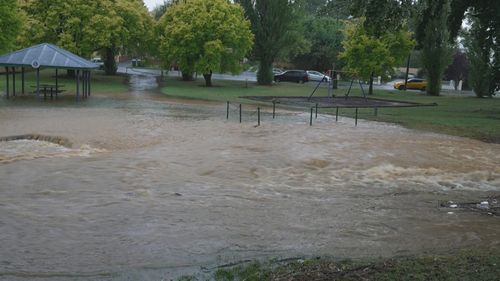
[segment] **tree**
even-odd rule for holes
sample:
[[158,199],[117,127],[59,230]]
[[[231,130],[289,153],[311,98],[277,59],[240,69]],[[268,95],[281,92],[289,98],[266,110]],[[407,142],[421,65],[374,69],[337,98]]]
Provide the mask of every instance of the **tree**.
[[225,0],[214,0],[210,1],[198,0],[188,0],[171,6],[160,20],[158,26],[160,37],[160,48],[162,58],[165,64],[176,63],[182,70],[184,80],[190,80],[195,71],[203,74],[207,86],[211,86],[212,71],[223,72],[229,71],[235,73],[241,71],[241,61],[251,49],[253,38],[250,28],[250,22],[245,19],[243,10],[240,5],[232,4]]
[[347,0],[328,0],[326,4],[319,9],[318,14],[318,15],[331,17],[337,20],[337,21],[342,20],[348,19],[350,15],[350,8],[351,2]]
[[252,26],[252,30],[255,36],[254,55],[259,61],[259,70],[257,74],[258,83],[262,85],[270,85],[273,80],[272,66],[274,62],[279,56],[287,53],[292,48],[297,47],[296,43],[302,41],[297,36],[301,34],[294,32],[300,24],[301,16],[301,12],[303,8],[302,1],[282,0],[237,0],[244,8],[246,16],[251,22]]
[[423,13],[421,17],[421,21],[418,27],[417,37],[420,41],[420,45],[422,49],[422,62],[424,69],[427,74],[428,85],[426,89],[427,94],[437,96],[440,94],[443,72],[451,61],[452,46],[449,40],[450,37],[447,24],[448,17],[450,10],[450,5],[448,0],[425,0],[423,4],[424,6]]
[[19,32],[21,26],[21,22],[17,10],[17,0],[4,0],[0,6],[0,54],[11,50],[15,46],[16,38]]
[[117,68],[115,58],[116,55],[120,53],[126,53],[135,57],[153,52],[154,44],[150,43],[153,36],[152,28],[153,26],[153,20],[142,0],[117,0],[113,5],[117,15],[122,23],[119,29],[115,31],[119,36],[113,38],[102,50],[104,61],[104,67],[106,74],[111,75],[116,74]]
[[454,39],[460,31],[463,18],[467,17],[470,27],[464,33],[466,50],[470,63],[470,81],[475,93],[479,97],[491,97],[495,91],[500,89],[500,19],[498,15],[500,12],[500,2],[493,0],[453,0],[451,7],[451,13],[448,22],[452,35],[450,40]]
[[[347,1],[346,5],[348,5],[351,14],[356,17],[363,19],[363,29],[367,36],[374,40],[379,40],[385,42],[394,47],[391,51],[396,53],[403,49],[406,54],[396,54],[391,56],[396,59],[393,63],[402,63],[402,56],[406,57],[411,53],[403,45],[401,50],[397,48],[398,44],[403,44],[410,41],[404,39],[408,36],[409,17],[413,14],[414,6],[412,0],[355,0],[353,1]],[[369,94],[373,94],[373,78],[377,71],[373,70],[369,78]],[[395,40],[394,44],[386,40],[391,37]],[[379,70],[384,68],[384,66],[379,66]],[[346,2],[346,0],[341,0],[340,2]],[[385,76],[382,72],[380,75]]]
[[458,83],[460,80],[464,81],[467,77],[469,64],[465,53],[461,52],[460,50],[456,50],[453,56],[453,60],[451,64],[447,68],[444,73],[445,79],[456,81],[454,85],[456,91],[458,88]]
[[24,46],[45,42],[53,43],[72,52],[84,57],[89,57],[96,51],[104,52],[105,69],[108,74],[114,74],[116,70],[114,56],[121,51],[133,51],[137,52],[145,50],[146,35],[150,32],[152,23],[149,14],[142,1],[138,0],[78,0],[68,1],[29,0],[19,2],[22,10],[26,15],[27,23],[21,34],[19,42]]
[[308,16],[304,23],[304,29],[308,31],[305,35],[305,39],[310,42],[311,46],[309,51],[295,56],[292,61],[298,68],[309,69],[326,70],[332,68],[333,64],[337,63],[338,59],[337,60],[338,55],[342,49],[342,43],[343,37],[342,30],[344,26],[343,22],[339,22],[335,18],[326,16]]
[[123,23],[117,15],[112,6],[112,1],[83,0],[65,1],[50,1],[44,0],[34,1],[32,0],[23,2],[22,8],[26,13],[28,17],[28,21],[21,37],[21,44],[28,46],[34,44],[43,42],[47,42],[55,44],[81,56],[88,57],[94,52],[99,50],[109,45],[118,35]]
[[345,33],[346,38],[343,43],[344,51],[338,56],[346,62],[344,69],[354,76],[366,80],[371,80],[374,75],[378,75],[385,77],[393,73],[395,65],[403,61],[414,46],[414,42],[411,38],[411,33],[404,31],[400,31],[396,33],[387,33],[378,38],[374,36],[369,35],[362,20],[358,20],[350,23],[347,27]]

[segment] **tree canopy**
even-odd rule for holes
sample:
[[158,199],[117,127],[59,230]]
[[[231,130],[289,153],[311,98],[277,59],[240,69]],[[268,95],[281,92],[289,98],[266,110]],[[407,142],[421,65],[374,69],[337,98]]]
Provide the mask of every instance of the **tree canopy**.
[[273,79],[272,65],[277,58],[286,53],[292,48],[296,47],[298,42],[303,42],[300,34],[295,31],[299,29],[301,21],[303,6],[301,1],[279,0],[236,0],[244,7],[246,16],[251,22],[252,26],[252,30],[255,36],[254,56],[258,59],[260,64],[257,76],[258,83],[268,85],[272,83]]
[[32,0],[20,1],[21,9],[25,13],[27,23],[19,39],[19,44],[23,47],[43,42],[53,43],[81,56],[89,57],[96,51],[108,50],[107,54],[112,57],[108,62],[113,64],[109,69],[112,74],[116,69],[114,62],[114,55],[121,51],[128,51],[134,53],[142,52],[148,49],[146,43],[151,32],[152,20],[142,0],[84,0],[62,1]]
[[425,0],[422,4],[424,8],[421,17],[421,21],[418,28],[417,37],[419,40],[422,51],[422,61],[424,70],[427,75],[428,84],[426,89],[428,95],[439,95],[441,88],[441,82],[444,71],[451,62],[452,46],[449,40],[449,33],[447,23],[448,17],[450,10],[450,4],[448,0]]
[[15,47],[16,38],[20,30],[21,24],[18,12],[16,0],[4,0],[0,6],[0,54],[11,50]]
[[316,69],[322,71],[332,69],[333,65],[338,63],[338,55],[342,49],[343,31],[344,25],[343,21],[339,21],[332,17],[326,16],[308,16],[304,22],[304,30],[306,30],[305,39],[310,43],[310,47],[308,51],[297,55],[291,60],[297,67],[307,69]]
[[379,75],[385,77],[394,72],[393,68],[397,63],[402,63],[414,46],[414,42],[411,38],[411,34],[406,31],[402,31],[390,33],[386,33],[379,37],[369,35],[365,28],[363,20],[358,20],[350,23],[347,27],[345,33],[346,38],[343,42],[344,51],[340,54],[340,58],[344,60],[346,64],[344,70],[351,73],[354,76],[366,80],[370,79],[374,75]]
[[158,23],[158,33],[160,37],[160,49],[163,62],[167,65],[174,63],[180,67],[185,79],[190,79],[195,71],[204,74],[207,86],[211,86],[211,75],[213,71],[223,72],[229,71],[235,73],[241,71],[241,61],[251,49],[253,40],[249,21],[245,19],[243,10],[240,5],[232,4],[225,0],[206,1],[202,0],[187,0],[169,7]]

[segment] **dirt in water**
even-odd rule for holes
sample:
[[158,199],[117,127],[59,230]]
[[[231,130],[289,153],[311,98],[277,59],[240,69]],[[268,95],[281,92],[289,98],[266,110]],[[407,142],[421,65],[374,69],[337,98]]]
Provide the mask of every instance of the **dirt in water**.
[[102,280],[160,280],[234,261],[254,258],[329,255],[340,257],[368,257],[444,252],[466,247],[499,249],[500,225],[497,217],[474,212],[460,211],[448,212],[439,206],[440,201],[479,202],[500,193],[500,146],[468,139],[405,129],[395,125],[363,121],[355,128],[353,120],[343,118],[336,124],[334,118],[322,114],[311,128],[308,124],[308,114],[281,111],[274,122],[266,112],[261,126],[257,128],[254,112],[245,112],[243,125],[235,117],[225,121],[225,104],[182,103],[154,94],[134,91],[111,96],[93,96],[87,104],[57,103],[53,107],[28,104],[0,105],[0,137],[24,134],[39,134],[65,137],[73,143],[71,149],[33,141],[1,142],[0,150],[0,279],[11,280],[51,279]]

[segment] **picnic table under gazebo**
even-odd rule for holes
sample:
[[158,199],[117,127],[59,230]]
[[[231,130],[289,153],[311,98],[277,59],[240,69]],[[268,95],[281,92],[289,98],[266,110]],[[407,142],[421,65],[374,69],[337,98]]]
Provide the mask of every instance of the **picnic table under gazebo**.
[[[76,88],[76,96],[77,100],[90,96],[91,92],[91,70],[99,68],[97,64],[76,55],[68,51],[48,43],[44,43],[0,56],[0,67],[5,67],[6,87],[5,92],[8,99],[11,95],[16,97],[16,69],[20,68],[21,78],[21,93],[26,93],[25,80],[25,72],[26,68],[31,68],[36,70],[36,85],[31,86],[38,98],[43,94],[45,98],[48,95],[52,96],[62,92],[63,85],[59,84],[58,77],[58,69],[75,70]],[[55,80],[53,84],[45,83],[40,83],[40,69],[55,69]],[[12,86],[10,82],[10,76],[12,76]]]

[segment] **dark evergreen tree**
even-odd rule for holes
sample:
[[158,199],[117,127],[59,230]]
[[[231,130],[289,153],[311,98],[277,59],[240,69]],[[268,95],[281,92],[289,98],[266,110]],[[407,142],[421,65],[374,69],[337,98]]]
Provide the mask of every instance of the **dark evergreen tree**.
[[259,62],[259,68],[257,76],[258,83],[262,85],[270,85],[273,80],[272,65],[277,58],[295,45],[297,41],[297,34],[294,29],[301,20],[301,9],[303,9],[303,5],[302,1],[279,0],[236,0],[235,2],[240,3],[244,8],[246,16],[251,22],[255,39],[253,52],[255,57]]
[[419,26],[417,35],[422,51],[422,62],[428,81],[427,89],[427,94],[437,96],[440,94],[443,72],[451,61],[452,46],[449,40],[450,39],[447,22],[450,11],[450,5],[449,0],[425,0],[423,3],[424,7]]

